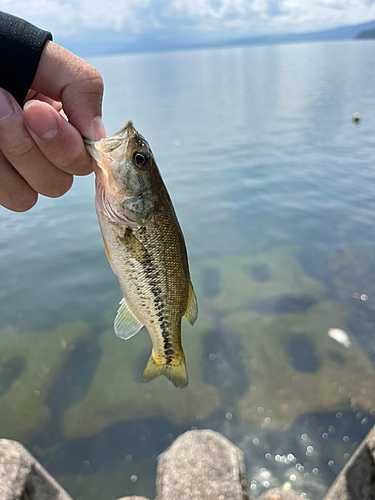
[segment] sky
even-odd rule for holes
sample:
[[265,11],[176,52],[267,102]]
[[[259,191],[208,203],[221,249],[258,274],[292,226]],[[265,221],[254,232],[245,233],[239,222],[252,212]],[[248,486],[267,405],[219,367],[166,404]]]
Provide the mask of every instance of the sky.
[[62,37],[76,39],[84,38],[89,34],[97,33],[97,37],[113,34],[128,42],[139,38],[180,41],[184,43],[195,40],[204,41],[285,33],[297,33],[358,24],[375,19],[375,0],[0,0],[0,10],[19,16],[53,33],[55,40]]

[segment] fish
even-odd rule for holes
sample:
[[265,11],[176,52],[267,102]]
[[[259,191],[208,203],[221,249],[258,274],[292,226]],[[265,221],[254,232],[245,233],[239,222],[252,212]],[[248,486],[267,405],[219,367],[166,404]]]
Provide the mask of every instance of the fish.
[[172,202],[157,166],[155,158],[147,141],[134,127],[130,120],[119,132],[95,142],[85,139],[86,148],[95,161],[95,206],[106,254],[111,267],[118,279],[123,296],[114,323],[114,330],[117,336],[123,339],[129,339],[145,326],[151,338],[153,347],[149,360],[141,376],[141,382],[146,383],[161,375],[165,376],[179,389],[189,385],[185,359],[181,341],[181,321],[184,316],[192,326],[195,322],[198,314],[198,304],[190,276],[186,245]]

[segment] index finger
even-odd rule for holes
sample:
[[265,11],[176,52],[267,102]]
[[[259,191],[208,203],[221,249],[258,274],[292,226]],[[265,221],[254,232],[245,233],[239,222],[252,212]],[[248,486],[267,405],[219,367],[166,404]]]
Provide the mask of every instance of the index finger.
[[31,88],[36,91],[62,102],[64,111],[68,117],[70,122],[83,136],[95,141],[106,136],[101,118],[102,112],[102,102],[104,86],[100,73],[91,65],[60,46],[49,41],[44,48]]
[[42,153],[49,159],[51,163],[60,169],[70,174],[77,175],[86,175],[92,172],[92,159],[85,148],[82,137],[76,129],[62,117],[55,108],[47,103],[36,100],[31,100],[26,103],[24,107],[24,122],[29,132]]

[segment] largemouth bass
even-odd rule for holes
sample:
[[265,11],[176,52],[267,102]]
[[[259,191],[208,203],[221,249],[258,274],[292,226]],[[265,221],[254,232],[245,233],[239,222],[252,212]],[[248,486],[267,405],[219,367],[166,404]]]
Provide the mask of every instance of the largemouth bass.
[[141,382],[147,382],[161,375],[168,377],[176,387],[187,387],[188,381],[184,355],[181,343],[181,320],[183,316],[193,325],[197,316],[197,301],[190,278],[185,241],[170,198],[162,179],[152,152],[147,142],[134,128],[132,122],[128,122],[118,133],[96,142],[85,140],[87,149],[97,164],[95,206],[108,260],[119,281],[123,297],[114,322],[115,335],[128,340],[145,325],[153,342],[152,354],[141,376]]

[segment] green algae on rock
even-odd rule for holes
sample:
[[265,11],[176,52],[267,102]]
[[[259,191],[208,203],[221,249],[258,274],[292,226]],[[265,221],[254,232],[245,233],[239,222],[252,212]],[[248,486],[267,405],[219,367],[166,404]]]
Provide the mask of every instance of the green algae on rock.
[[[14,379],[4,386],[0,402],[1,437],[25,441],[41,431],[49,420],[51,415],[51,410],[46,406],[45,401],[52,386],[70,352],[85,338],[89,335],[89,327],[83,321],[64,325],[53,331],[35,334],[19,334],[16,329],[10,328],[0,331],[0,381],[2,377],[2,373],[7,372],[12,365],[16,366],[14,373]],[[5,378],[9,379],[9,372]]]
[[132,420],[163,416],[175,423],[194,422],[206,418],[220,407],[220,397],[216,388],[203,382],[202,336],[214,323],[202,309],[194,329],[183,320],[182,325],[182,341],[186,357],[189,380],[189,386],[182,390],[174,388],[167,379],[160,378],[147,385],[142,384],[139,379],[144,361],[148,359],[152,346],[147,332],[143,330],[127,342],[115,336],[112,327],[100,339],[100,346],[102,350],[102,356],[86,396],[76,405],[70,408],[64,413],[61,424],[62,433],[68,439],[73,439],[93,436],[115,423]]
[[[326,302],[314,306],[304,313],[266,316],[250,311],[237,312],[229,315],[223,320],[223,325],[227,332],[237,337],[242,347],[241,354],[248,371],[250,388],[239,401],[239,413],[241,421],[256,424],[264,429],[287,429],[299,415],[314,411],[322,411],[343,409],[355,406],[371,413],[375,413],[375,388],[373,383],[375,372],[368,358],[358,345],[354,337],[348,334],[351,342],[351,348],[346,348],[328,336],[328,330],[334,327],[345,329],[346,310],[335,302]],[[298,349],[293,352],[293,342],[299,342]]]
[[260,300],[280,297],[289,297],[295,299],[322,299],[326,294],[325,287],[319,282],[306,274],[296,258],[299,248],[295,246],[279,246],[261,253],[244,256],[231,255],[192,261],[192,278],[195,285],[199,306],[205,302],[212,311],[219,314],[226,313],[239,309],[247,308],[252,303],[260,304]]
[[335,292],[339,298],[346,306],[350,312],[351,326],[356,335],[358,341],[369,357],[375,368],[375,336],[373,335],[374,325],[375,301],[375,244],[355,244],[353,245],[341,245],[335,249],[330,253],[328,262],[332,282],[334,286]]
[[359,300],[361,305],[374,312],[375,310],[375,304],[372,299],[375,295],[375,245],[368,244],[358,245],[349,245],[341,246],[333,251],[329,258],[329,266],[332,273],[332,281],[339,297],[343,300],[353,302],[353,298]]

